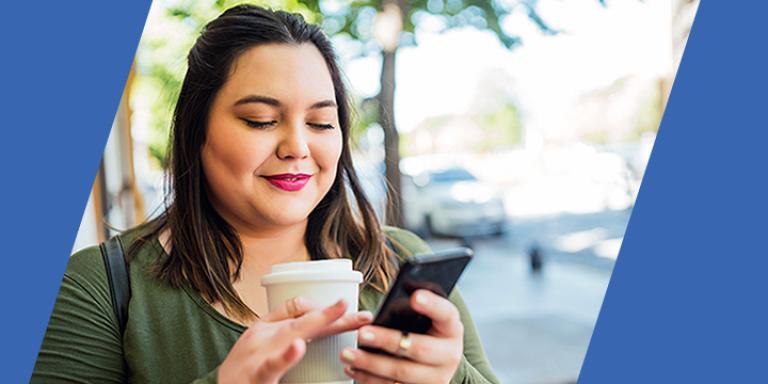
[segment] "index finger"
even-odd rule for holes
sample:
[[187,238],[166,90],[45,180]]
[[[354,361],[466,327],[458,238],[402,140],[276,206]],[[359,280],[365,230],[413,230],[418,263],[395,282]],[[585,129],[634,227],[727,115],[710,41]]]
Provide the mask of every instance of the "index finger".
[[262,320],[269,321],[277,321],[299,317],[312,310],[317,307],[314,303],[302,297],[298,296],[285,301],[279,308],[263,317]]
[[411,297],[411,307],[417,312],[428,317],[432,320],[432,332],[442,336],[450,337],[463,335],[463,326],[460,319],[459,313],[455,306],[449,300],[438,295],[428,290],[422,289],[417,289]]
[[294,319],[286,320],[284,324],[278,332],[278,342],[289,340],[299,337],[305,339],[310,339],[315,338],[322,334],[324,329],[343,316],[347,307],[346,301],[342,299],[330,306],[319,310],[312,310],[299,317]]

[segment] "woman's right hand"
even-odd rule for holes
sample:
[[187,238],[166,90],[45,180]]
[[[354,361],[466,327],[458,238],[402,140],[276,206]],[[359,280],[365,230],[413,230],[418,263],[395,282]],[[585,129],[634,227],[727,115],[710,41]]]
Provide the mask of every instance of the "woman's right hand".
[[286,371],[298,362],[306,351],[306,343],[315,338],[354,330],[373,321],[371,312],[361,312],[344,315],[348,304],[342,300],[326,308],[318,308],[307,300],[298,297],[288,301],[279,309],[269,314],[249,327],[236,342],[218,369],[218,383],[223,384],[257,383],[276,384]]

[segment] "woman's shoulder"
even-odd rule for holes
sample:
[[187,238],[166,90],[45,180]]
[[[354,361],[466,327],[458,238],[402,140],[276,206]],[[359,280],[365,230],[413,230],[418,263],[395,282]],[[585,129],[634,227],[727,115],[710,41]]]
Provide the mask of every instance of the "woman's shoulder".
[[65,276],[72,278],[79,282],[86,281],[106,283],[105,268],[104,262],[98,244],[81,249],[70,256],[65,273]]
[[421,253],[431,252],[429,245],[421,238],[412,232],[401,228],[389,226],[382,226],[382,231],[386,238],[390,241],[396,252],[402,256],[409,256]]
[[[86,247],[77,251],[70,256],[65,273],[65,275],[78,281],[83,281],[107,283],[104,260],[101,251],[100,246],[98,244]],[[123,248],[124,252],[128,252],[129,249],[139,237],[143,233],[141,229],[137,227],[125,231],[118,236]],[[148,251],[152,250],[151,242],[138,249],[137,256],[132,262],[141,261],[147,257]]]

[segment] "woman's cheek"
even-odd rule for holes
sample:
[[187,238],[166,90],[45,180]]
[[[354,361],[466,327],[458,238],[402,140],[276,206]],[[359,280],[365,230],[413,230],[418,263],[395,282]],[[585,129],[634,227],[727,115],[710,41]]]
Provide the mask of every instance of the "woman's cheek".
[[338,135],[325,135],[316,138],[310,148],[311,155],[314,160],[321,171],[325,172],[332,171],[337,165],[341,152],[341,142],[340,137],[335,137]]

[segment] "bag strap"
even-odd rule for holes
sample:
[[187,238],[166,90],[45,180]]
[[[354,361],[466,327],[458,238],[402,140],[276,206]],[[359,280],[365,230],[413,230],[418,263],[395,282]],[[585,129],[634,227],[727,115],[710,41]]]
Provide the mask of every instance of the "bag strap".
[[99,245],[104,262],[107,274],[113,308],[118,321],[121,336],[124,332],[128,316],[128,305],[131,295],[131,291],[128,270],[128,266],[125,259],[123,245],[118,235]]

